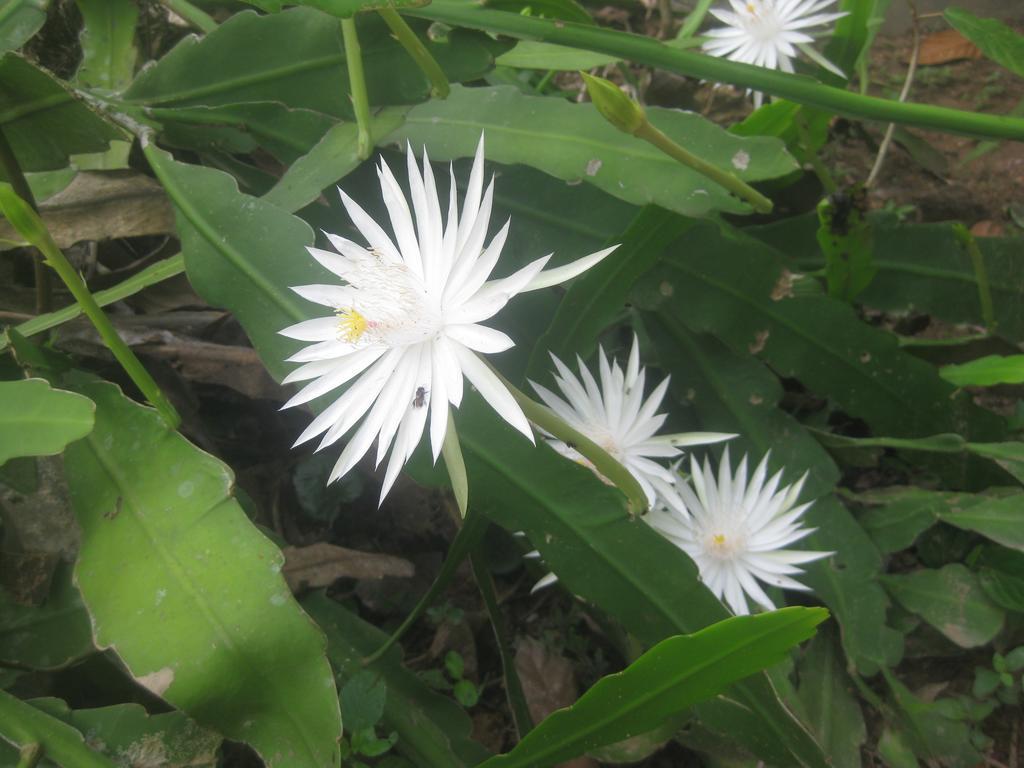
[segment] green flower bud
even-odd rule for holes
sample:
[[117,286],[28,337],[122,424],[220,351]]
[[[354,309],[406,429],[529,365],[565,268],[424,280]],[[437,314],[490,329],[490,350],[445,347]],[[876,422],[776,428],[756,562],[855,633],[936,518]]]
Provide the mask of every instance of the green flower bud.
[[646,116],[641,106],[631,99],[614,84],[606,79],[592,76],[586,73],[581,72],[591,100],[600,113],[613,125],[620,130],[629,134],[635,134],[646,122]]

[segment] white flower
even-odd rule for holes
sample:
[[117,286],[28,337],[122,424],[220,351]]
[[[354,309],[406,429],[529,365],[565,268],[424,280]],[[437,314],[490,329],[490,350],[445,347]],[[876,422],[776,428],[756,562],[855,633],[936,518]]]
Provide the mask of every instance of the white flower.
[[[710,39],[704,43],[703,50],[715,56],[790,73],[794,71],[792,60],[797,57],[797,48],[818,64],[844,78],[845,74],[812,47],[815,38],[808,30],[828,24],[846,15],[845,12],[824,13],[819,12],[834,4],[835,0],[728,0],[733,10],[711,9],[710,13],[727,26],[710,30],[706,34]],[[755,105],[760,108],[763,97],[761,93],[754,93]],[[814,34],[821,35],[826,30],[817,30]]]
[[691,455],[691,481],[677,486],[690,514],[681,514],[678,510],[664,507],[651,511],[645,518],[653,527],[686,552],[698,565],[702,582],[737,615],[749,613],[746,596],[769,611],[775,607],[757,581],[783,588],[806,591],[810,588],[789,577],[804,572],[795,566],[829,556],[831,552],[782,549],[813,532],[812,528],[801,528],[801,517],[812,503],[795,505],[806,479],[806,473],[795,485],[780,487],[781,471],[766,481],[768,456],[764,457],[748,481],[746,455],[733,475],[726,447],[717,480],[707,459],[702,469]]
[[[667,391],[670,377],[665,378],[648,397],[644,398],[645,369],[640,367],[638,341],[635,335],[626,370],[622,370],[616,360],[610,364],[603,348],[599,347],[600,386],[581,359],[577,359],[582,382],[553,354],[552,358],[558,372],[555,380],[565,399],[531,381],[533,387],[545,404],[573,428],[590,438],[624,466],[642,486],[651,507],[660,495],[675,502],[671,487],[679,475],[654,460],[675,458],[683,454],[679,447],[716,443],[736,436],[731,434],[698,432],[656,435],[668,416],[656,413]],[[591,463],[575,449],[556,439],[549,439],[548,443],[561,454],[596,471]]]
[[322,434],[318,451],[336,442],[363,419],[344,447],[328,482],[346,474],[377,439],[377,464],[391,451],[380,498],[384,497],[419,442],[429,416],[429,434],[435,462],[447,433],[448,405],[460,406],[464,375],[501,417],[532,441],[531,426],[509,392],[478,355],[503,352],[515,344],[504,332],[478,324],[496,314],[516,294],[561,283],[594,265],[615,248],[605,249],[559,268],[542,271],[550,256],[538,259],[503,279],[489,280],[506,239],[510,221],[485,245],[492,205],[494,180],[483,190],[484,141],[481,136],[460,216],[453,170],[445,224],[431,167],[425,150],[420,174],[410,145],[407,154],[412,208],[383,158],[377,173],[395,239],[340,189],[342,203],[369,247],[325,233],[336,252],[307,248],[312,257],[342,280],[342,284],[294,286],[300,296],[331,309],[331,314],[284,328],[281,335],[312,343],[288,359],[303,364],[287,376],[284,383],[313,380],[286,403],[285,408],[302,404],[352,382],[340,396],[322,411],[296,441],[296,446]]

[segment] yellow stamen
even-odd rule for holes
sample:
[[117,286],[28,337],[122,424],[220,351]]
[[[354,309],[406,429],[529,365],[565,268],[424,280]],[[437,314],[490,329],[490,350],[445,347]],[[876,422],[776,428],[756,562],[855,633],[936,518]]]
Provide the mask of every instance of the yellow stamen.
[[713,545],[720,548],[725,545],[726,538],[724,534],[714,534],[712,538]]
[[365,331],[368,323],[367,319],[354,308],[336,310],[336,314],[339,319],[338,324],[338,335],[339,339],[350,343],[356,343]]

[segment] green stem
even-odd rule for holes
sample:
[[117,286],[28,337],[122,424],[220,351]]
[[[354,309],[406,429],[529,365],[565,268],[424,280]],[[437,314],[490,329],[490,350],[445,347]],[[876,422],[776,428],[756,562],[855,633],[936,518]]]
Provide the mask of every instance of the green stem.
[[41,251],[47,264],[54,269],[97,330],[105,344],[147,400],[153,405],[172,428],[176,428],[180,423],[180,417],[133,352],[117,333],[80,276],[53,240],[42,220],[9,184],[0,184],[0,206],[11,225],[17,229],[22,236]]
[[998,323],[995,319],[989,279],[983,256],[974,236],[966,226],[960,223],[954,223],[953,228],[954,236],[967,252],[971,260],[977,285],[982,318],[988,332],[993,333]]
[[47,756],[59,765],[80,768],[116,768],[111,761],[86,746],[80,733],[70,726],[1,690],[0,691],[0,736],[20,749],[34,745],[41,746]]
[[368,159],[372,151],[373,143],[371,133],[369,103],[357,30],[354,18],[341,19],[341,23],[352,101],[358,130],[357,147],[357,155],[362,160]]
[[533,400],[508,381],[505,377],[486,361],[484,361],[507,388],[528,419],[543,431],[570,445],[593,464],[594,468],[614,485],[626,496],[629,514],[634,516],[645,511],[648,506],[647,497],[639,483],[625,467],[590,438],[573,428],[547,407]]
[[[0,166],[17,194],[31,206],[34,211],[38,212],[38,206],[15,155],[6,137],[4,130],[0,127]],[[52,307],[52,291],[50,275],[46,269],[41,254],[34,249],[33,256],[34,280],[36,296],[35,306],[37,314],[48,312]]]
[[758,213],[770,213],[773,207],[772,201],[734,175],[696,156],[675,142],[645,119],[634,135],[647,141],[682,164],[695,170],[749,203]]
[[[150,286],[185,272],[184,257],[180,253],[154,264],[116,285],[92,295],[98,306],[103,307],[131,296]],[[59,310],[35,317],[17,325],[13,329],[26,338],[55,327],[74,319],[82,314],[82,306],[74,303]],[[10,342],[6,336],[0,336],[0,351],[6,349]]]
[[408,14],[456,26],[470,27],[522,39],[531,39],[603,53],[686,76],[734,85],[775,95],[792,101],[850,117],[920,126],[926,128],[978,136],[1024,140],[1024,119],[978,113],[920,104],[904,103],[866,96],[818,83],[806,76],[789,74],[678,49],[641,35],[565,21],[545,19],[485,8],[458,0],[434,0],[430,5],[408,10]]
[[17,768],[35,768],[43,757],[44,751],[40,743],[31,743],[21,748]]
[[488,522],[483,515],[470,509],[466,513],[462,524],[453,540],[440,571],[428,590],[401,624],[381,647],[363,659],[363,666],[368,666],[382,657],[405,633],[444,590],[452,580],[461,564],[479,542],[487,528]]
[[836,182],[818,154],[814,149],[806,119],[802,109],[796,112],[795,122],[806,157],[826,193],[830,195],[836,192],[838,188]]
[[431,95],[437,98],[444,99],[449,95],[450,87],[446,76],[440,66],[420,39],[413,31],[399,13],[393,8],[380,8],[378,12],[398,41],[417,64],[427,77],[431,84]]
[[520,741],[533,727],[533,722],[511,652],[511,640],[497,598],[493,580],[481,547],[477,546],[470,554],[470,560],[476,582],[488,614],[497,645],[502,666],[506,693],[517,734]]
[[465,518],[468,512],[468,478],[455,424],[451,408],[448,409],[447,426],[442,448],[442,452],[452,489],[461,518]]
[[198,29],[205,33],[213,32],[218,26],[217,22],[208,14],[187,0],[160,0],[166,7]]
[[699,28],[712,4],[713,0],[698,0],[697,4],[694,9],[686,18],[676,37],[677,41],[684,40],[693,36]]

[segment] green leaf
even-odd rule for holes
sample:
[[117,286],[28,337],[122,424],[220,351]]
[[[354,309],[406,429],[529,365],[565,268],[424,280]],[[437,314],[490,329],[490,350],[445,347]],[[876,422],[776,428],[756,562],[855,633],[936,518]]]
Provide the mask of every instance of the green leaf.
[[1005,441],[998,443],[970,443],[966,445],[966,449],[976,455],[991,459],[1013,476],[1024,485],[1024,442]]
[[77,82],[83,86],[105,92],[118,92],[132,81],[138,51],[135,44],[135,30],[138,17],[138,6],[133,0],[76,0],[84,25],[81,40],[83,59],[76,76]]
[[[884,20],[885,14],[891,0],[841,0],[837,10],[848,14],[836,22],[834,30],[823,52],[824,56],[846,74],[849,79],[859,68],[860,63],[866,60],[876,33]],[[845,84],[837,77],[833,75],[827,79],[839,85]]]
[[[353,123],[338,123],[329,129],[312,149],[293,163],[281,178],[262,198],[266,201],[292,213],[317,199],[322,191],[334,184],[361,164],[357,151],[357,125]],[[370,133],[374,136],[385,136],[397,128],[402,122],[405,110],[400,108],[384,109],[372,118]]]
[[1007,356],[991,355],[962,364],[944,366],[940,371],[941,377],[958,387],[971,386],[979,386],[984,387],[1002,384],[1017,384],[1024,383],[1024,355],[1015,355]]
[[876,579],[882,565],[879,553],[848,511],[828,494],[839,479],[839,470],[801,424],[777,407],[783,388],[766,367],[748,355],[734,353],[711,336],[692,334],[675,315],[678,304],[668,304],[661,313],[643,315],[644,322],[658,350],[660,362],[672,376],[671,389],[679,402],[688,404],[695,420],[687,425],[693,429],[728,430],[741,435],[730,443],[735,456],[747,450],[756,458],[772,451],[772,470],[788,468],[787,482],[795,481],[804,472],[808,472],[804,499],[816,499],[805,517],[817,530],[804,540],[806,548],[837,552],[833,557],[807,565],[807,575],[802,578],[828,606],[841,626],[843,647],[861,674],[874,674],[880,666],[896,665],[902,652],[902,635],[886,626],[887,597]]
[[531,69],[565,71],[588,70],[618,62],[616,57],[575,48],[528,40],[522,40],[517,43],[515,47],[496,58],[496,65],[524,69]]
[[341,707],[346,729],[350,732],[356,732],[365,729],[372,729],[381,719],[384,712],[387,690],[383,679],[377,674],[368,670],[364,670],[348,679],[341,689],[340,694]]
[[[556,98],[524,95],[512,85],[483,88],[453,88],[448,99],[431,101],[410,110],[403,125],[388,139],[428,146],[435,160],[472,156],[483,131],[489,158],[502,163],[524,163],[566,181],[586,181],[619,198],[638,205],[653,203],[686,215],[701,216],[717,210],[738,213],[750,212],[748,206],[702,175],[684,166],[640,139],[624,135],[604,119],[591,104],[577,104]],[[769,138],[741,138],[732,135],[697,114],[653,107],[645,110],[651,123],[691,152],[749,182],[782,176],[796,169],[796,164],[777,140]]]
[[886,727],[880,736],[877,748],[879,754],[887,768],[920,768],[920,764],[905,735],[900,731]]
[[[427,4],[428,0],[292,0],[287,4],[310,7],[340,18],[350,18],[358,13],[371,11],[383,8],[395,8],[400,9],[417,7]],[[277,0],[269,0],[277,6],[274,11],[279,11],[281,2]],[[262,4],[257,2],[250,3],[259,6],[264,6],[268,4],[266,0]]]
[[169,429],[156,412],[125,399],[116,386],[76,374],[68,382],[97,403],[97,424],[88,438],[67,448],[65,465],[73,506],[82,530],[82,543],[74,575],[92,619],[97,646],[114,649],[139,684],[225,736],[250,743],[270,765],[321,767],[337,763],[340,716],[333,680],[324,654],[323,637],[296,605],[281,575],[282,555],[249,521],[230,491],[233,479],[228,468]]
[[585,7],[575,0],[484,0],[482,6],[492,9],[512,12],[527,16],[561,20],[594,26],[596,22],[591,18]]
[[[188,36],[153,66],[141,72],[124,96],[131,103],[152,107],[218,106],[247,102],[279,102],[291,108],[307,109],[351,120],[353,116],[339,19],[309,8],[298,8],[262,16],[250,11],[234,14],[214,31],[200,38]],[[397,105],[423,101],[429,94],[430,83],[375,13],[357,18],[369,97],[371,105]],[[474,32],[453,31],[446,41],[431,41],[424,36],[426,23],[410,20],[451,81],[473,80],[493,67],[493,57],[506,46]]]
[[54,573],[48,596],[42,604],[35,606],[19,605],[4,591],[0,589],[0,662],[18,667],[33,669],[59,669],[95,651],[92,639],[92,626],[78,590],[72,583],[70,565],[60,564]]
[[0,401],[4,406],[0,413],[0,464],[19,456],[45,456],[59,454],[66,445],[85,436],[93,429],[95,405],[86,398],[74,393],[51,388],[48,382],[42,379],[26,379],[0,383]]
[[840,649],[828,634],[819,633],[810,643],[799,666],[800,685],[798,695],[803,708],[803,715],[831,759],[834,768],[862,768],[860,749],[867,737],[866,728],[860,705],[851,691],[852,683],[845,671],[845,663]]
[[952,768],[973,768],[984,759],[970,743],[970,726],[961,720],[950,718],[943,706],[950,700],[926,701],[917,697],[888,671],[883,671],[906,727],[899,729],[899,735],[906,739],[890,737],[885,751],[900,762],[893,762],[893,768],[901,768],[908,764],[910,750],[916,756]]
[[86,746],[82,734],[67,724],[16,698],[0,689],[0,736],[18,749],[35,744],[41,745],[46,756],[63,766],[74,766],[78,768],[115,768],[115,763]]
[[601,679],[572,706],[555,712],[526,735],[509,753],[491,758],[480,768],[542,768],[645,731],[702,700],[711,698],[734,682],[780,661],[790,648],[811,636],[815,626],[827,618],[827,612],[819,608],[787,608],[755,616],[739,616],[722,621],[691,635],[671,637],[653,647],[623,671]]
[[941,515],[942,520],[961,529],[976,532],[998,543],[1024,552],[1024,494],[1017,493],[1003,498],[984,498],[980,502],[960,508],[955,508]]
[[984,545],[979,551],[973,565],[976,569],[980,583],[986,594],[998,605],[1008,610],[1024,612],[1024,554],[1019,552],[995,545]]
[[46,10],[47,0],[0,0],[0,54],[20,48],[25,43],[40,29],[46,19]]
[[346,682],[367,671],[381,679],[387,691],[382,722],[385,728],[397,732],[396,749],[420,768],[466,768],[476,765],[489,755],[484,747],[470,739],[471,723],[464,711],[447,698],[433,691],[415,675],[402,667],[398,648],[392,648],[383,658],[363,669],[362,658],[378,649],[388,636],[319,592],[307,596],[302,604],[328,636],[328,655],[340,679]]
[[980,18],[962,8],[948,7],[943,14],[946,20],[959,32],[978,47],[986,56],[1019,76],[1024,77],[1024,37],[1016,33],[1013,29],[996,19],[990,18]]
[[881,578],[888,590],[904,608],[919,615],[926,621],[959,646],[969,648],[984,645],[994,638],[1003,626],[1004,612],[987,598],[975,575],[959,564],[949,564],[938,570],[923,569],[904,575],[887,575]]
[[23,171],[63,170],[68,164],[68,157],[73,154],[106,151],[110,141],[121,137],[121,133],[72,96],[62,84],[18,55],[8,54],[0,62],[0,125]]
[[855,501],[873,505],[859,516],[859,521],[884,554],[892,553],[912,546],[919,535],[936,523],[944,513],[952,509],[960,509],[983,501],[983,497],[967,494],[930,491],[913,487],[889,487],[858,495]]
[[850,302],[869,285],[877,271],[872,259],[873,247],[873,229],[865,219],[862,207],[867,201],[855,192],[850,194],[833,195],[821,201],[817,208],[819,218],[818,241],[826,258],[826,278],[829,296]]
[[[782,376],[796,378],[817,395],[829,397],[848,414],[865,420],[876,433],[901,437],[916,437],[941,431],[966,433],[968,439],[999,439],[1006,428],[998,417],[974,405],[970,398],[940,379],[931,365],[899,349],[894,338],[861,322],[852,308],[829,297],[794,293],[792,274],[784,268],[781,255],[732,228],[704,222],[686,235],[685,246],[670,251],[668,257],[639,283],[635,294],[637,303],[646,308],[671,310],[694,331],[716,334],[736,351],[754,353]],[[942,466],[953,478],[967,469],[958,455]]]

